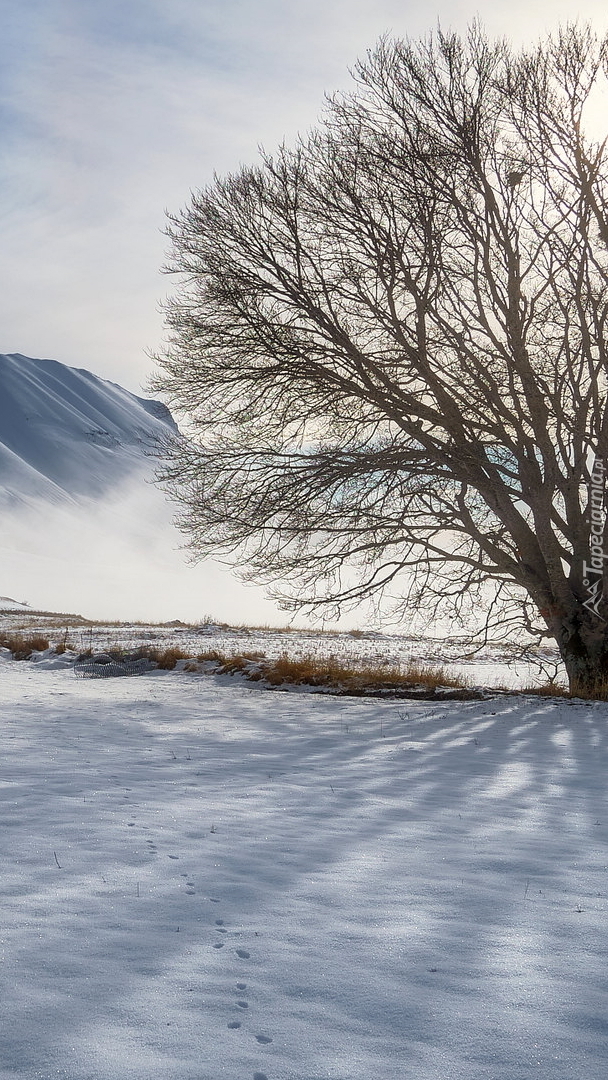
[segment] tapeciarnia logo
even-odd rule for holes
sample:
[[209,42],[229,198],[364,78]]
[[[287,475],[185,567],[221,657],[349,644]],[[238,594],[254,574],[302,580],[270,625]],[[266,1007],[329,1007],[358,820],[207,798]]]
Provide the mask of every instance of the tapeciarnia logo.
[[583,584],[588,594],[583,606],[594,613],[602,621],[606,621],[599,613],[598,609],[603,599],[603,584],[605,561],[608,557],[603,548],[603,541],[605,526],[604,498],[605,494],[606,467],[602,458],[596,457],[588,483],[588,494],[590,521],[590,562],[583,561]]

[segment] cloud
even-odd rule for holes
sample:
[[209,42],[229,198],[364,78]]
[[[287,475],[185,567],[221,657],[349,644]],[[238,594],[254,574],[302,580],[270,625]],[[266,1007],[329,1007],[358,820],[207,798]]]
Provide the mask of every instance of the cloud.
[[279,0],[172,0],[114,0],[100,5],[96,0],[29,0],[13,5],[4,43],[0,130],[3,180],[0,191],[5,261],[11,271],[0,298],[1,350],[50,357],[88,368],[137,390],[150,372],[146,349],[158,346],[163,332],[158,306],[172,285],[158,273],[164,259],[164,210],[182,207],[192,189],[206,184],[214,169],[224,172],[256,158],[258,143],[271,147],[316,123],[325,92],[350,85],[347,69],[384,31],[415,36],[433,28],[437,19],[460,29],[478,12],[492,31],[535,36],[560,17],[604,15],[603,4],[588,0],[574,11],[569,0],[531,7],[518,0],[479,6],[477,0],[454,5],[443,0],[431,8],[398,0],[305,0],[295,5]]

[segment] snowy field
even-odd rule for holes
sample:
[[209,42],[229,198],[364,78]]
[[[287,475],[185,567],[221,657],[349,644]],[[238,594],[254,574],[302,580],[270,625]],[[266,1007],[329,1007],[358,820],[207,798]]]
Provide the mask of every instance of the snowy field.
[[12,612],[0,599],[0,630],[9,633],[41,634],[49,638],[52,646],[62,642],[74,652],[136,649],[141,646],[178,647],[191,657],[211,649],[229,655],[256,651],[271,659],[286,654],[294,661],[303,657],[331,658],[349,665],[406,666],[410,663],[429,664],[444,667],[447,673],[465,679],[468,685],[520,689],[545,683],[558,674],[558,682],[566,682],[555,648],[549,646],[531,651],[529,659],[522,659],[516,647],[503,643],[489,644],[475,651],[458,638],[441,638],[375,630],[327,631],[308,629],[237,627],[210,622],[198,625],[185,624],[178,621],[163,624],[129,623],[88,623],[79,616],[59,616],[47,613],[31,613],[19,606]]
[[606,1077],[608,1021],[608,810],[606,799],[608,705],[507,696],[462,703],[382,702],[268,691],[224,678],[157,672],[131,679],[78,680],[60,661],[14,662],[4,656],[0,664],[2,905],[1,1080],[514,1080]]

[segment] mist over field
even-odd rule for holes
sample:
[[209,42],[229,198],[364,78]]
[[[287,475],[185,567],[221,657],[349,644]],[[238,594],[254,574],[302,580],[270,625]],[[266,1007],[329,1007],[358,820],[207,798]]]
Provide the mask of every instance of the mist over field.
[[279,614],[258,589],[247,589],[216,562],[197,567],[188,564],[183,548],[183,538],[172,523],[175,509],[154,481],[156,446],[178,430],[168,409],[160,402],[136,395],[82,368],[73,368],[53,360],[27,358],[20,354],[0,354],[0,594],[27,601],[32,607],[75,612],[92,618],[172,620],[197,620],[208,614],[226,621],[276,622]]
[[4,511],[0,549],[0,592],[28,602],[34,608],[76,612],[91,618],[197,621],[208,615],[229,622],[285,623],[287,617],[265,598],[261,590],[240,584],[226,568],[212,561],[196,567],[188,563],[181,535],[172,524],[172,508],[163,494],[139,473],[105,498],[83,504],[52,505],[44,501]]

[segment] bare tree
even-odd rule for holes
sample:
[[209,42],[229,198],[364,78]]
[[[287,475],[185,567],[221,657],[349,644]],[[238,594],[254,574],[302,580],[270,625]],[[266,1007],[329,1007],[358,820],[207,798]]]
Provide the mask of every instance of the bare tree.
[[608,677],[608,600],[603,594],[605,559],[604,470],[608,464],[607,359],[606,353],[608,212],[605,144],[585,134],[586,113],[606,79],[608,40],[598,40],[589,28],[569,27],[531,51],[517,54],[505,42],[489,42],[475,25],[464,40],[441,32],[421,42],[383,40],[356,69],[354,91],[329,100],[323,125],[304,140],[195,194],[187,209],[171,218],[172,270],[184,277],[168,311],[171,338],[155,385],[188,420],[188,437],[169,450],[162,479],[182,505],[181,524],[196,555],[237,552],[244,572],[254,580],[280,582],[285,604],[355,603],[402,580],[402,611],[425,609],[461,620],[483,606],[485,629],[508,624],[557,641],[572,687],[592,687]]

